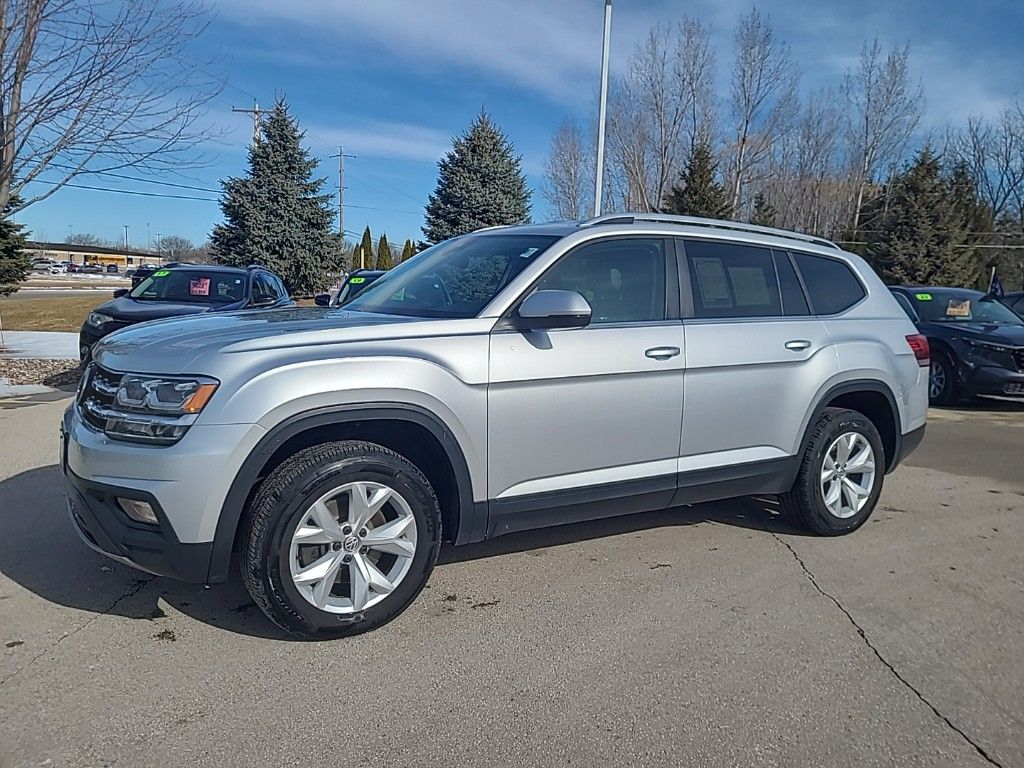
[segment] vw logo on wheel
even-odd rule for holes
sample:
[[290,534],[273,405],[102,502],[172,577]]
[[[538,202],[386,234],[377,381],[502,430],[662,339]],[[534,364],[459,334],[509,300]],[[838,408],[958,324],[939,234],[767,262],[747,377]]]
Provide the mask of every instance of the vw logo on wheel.
[[354,552],[359,548],[360,540],[356,535],[349,535],[344,540],[343,545],[346,552]]

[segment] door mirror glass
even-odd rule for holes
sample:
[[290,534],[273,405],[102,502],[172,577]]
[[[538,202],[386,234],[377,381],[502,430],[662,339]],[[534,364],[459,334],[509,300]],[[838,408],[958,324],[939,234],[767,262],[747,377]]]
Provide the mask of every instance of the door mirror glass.
[[321,307],[328,307],[330,304],[330,293],[319,293],[314,298],[315,305]]
[[579,292],[564,290],[540,290],[527,297],[520,306],[516,314],[516,324],[518,328],[529,329],[583,328],[590,323],[592,310],[585,298]]

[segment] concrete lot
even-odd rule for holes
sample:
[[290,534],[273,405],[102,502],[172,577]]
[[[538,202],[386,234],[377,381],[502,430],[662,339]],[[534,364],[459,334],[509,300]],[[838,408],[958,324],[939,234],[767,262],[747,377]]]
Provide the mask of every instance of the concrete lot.
[[935,414],[920,451],[887,482],[879,508],[861,532],[838,540],[806,537],[775,516],[770,504],[743,499],[519,535],[445,553],[426,591],[404,616],[376,633],[326,644],[285,640],[261,615],[238,582],[207,590],[144,576],[92,553],[79,543],[65,518],[56,455],[60,401],[0,409],[0,766],[525,765],[764,766],[1024,766],[1024,409],[999,405]]

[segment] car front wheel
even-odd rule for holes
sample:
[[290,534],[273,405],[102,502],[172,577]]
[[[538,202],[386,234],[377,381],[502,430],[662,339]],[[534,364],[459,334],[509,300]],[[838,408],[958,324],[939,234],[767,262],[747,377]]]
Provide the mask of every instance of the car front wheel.
[[857,411],[827,407],[819,417],[804,450],[796,481],[791,491],[780,498],[784,511],[811,531],[823,535],[840,535],[854,531],[869,519],[881,492],[885,465],[883,449],[878,431],[869,419]]
[[342,441],[306,448],[279,466],[264,481],[249,510],[243,535],[242,567],[245,583],[254,601],[277,624],[291,633],[309,637],[341,637],[375,629],[399,615],[419,594],[435,564],[441,539],[439,506],[432,487],[419,469],[405,458],[377,444],[359,441]]
[[934,405],[949,405],[957,398],[955,375],[952,361],[947,354],[937,353],[932,358],[930,366],[929,385],[929,402]]

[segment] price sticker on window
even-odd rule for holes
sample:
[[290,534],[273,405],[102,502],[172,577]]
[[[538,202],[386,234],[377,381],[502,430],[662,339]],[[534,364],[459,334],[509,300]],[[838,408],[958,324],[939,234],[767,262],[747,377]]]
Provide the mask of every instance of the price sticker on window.
[[211,279],[208,276],[190,279],[190,295],[195,296],[209,296]]
[[964,300],[950,299],[947,306],[946,315],[950,317],[971,317],[971,301],[968,299]]

